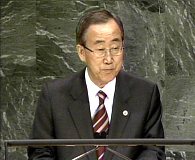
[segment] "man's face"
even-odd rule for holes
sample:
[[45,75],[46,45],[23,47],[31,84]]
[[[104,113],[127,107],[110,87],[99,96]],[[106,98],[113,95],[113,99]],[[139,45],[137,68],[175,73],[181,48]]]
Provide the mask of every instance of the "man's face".
[[[85,38],[86,42],[85,46],[91,50],[94,52],[92,52],[80,45],[77,45],[79,56],[82,61],[86,63],[88,70],[90,78],[96,85],[102,88],[103,87],[109,82],[115,78],[121,69],[123,62],[123,58],[124,56],[122,46],[123,48],[122,35],[120,29],[116,22],[113,20],[109,20],[107,23],[91,25],[87,30],[85,34]],[[119,47],[121,48],[120,53],[122,54],[116,55],[112,55],[110,51],[110,49],[117,48],[115,47]],[[103,50],[105,51],[105,55],[102,57],[97,56],[97,52],[102,50]]]

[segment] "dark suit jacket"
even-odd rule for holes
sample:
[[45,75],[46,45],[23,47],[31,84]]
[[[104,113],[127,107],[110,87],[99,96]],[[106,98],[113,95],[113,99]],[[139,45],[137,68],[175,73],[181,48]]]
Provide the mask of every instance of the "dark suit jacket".
[[[84,70],[67,79],[59,79],[48,83],[44,86],[39,99],[32,130],[31,138],[36,139],[44,138],[45,139],[88,139],[93,138],[93,131],[86,84],[84,76]],[[126,73],[124,71],[120,71],[116,81],[116,88],[114,97],[113,108],[109,132],[108,138],[163,138],[164,136],[163,128],[161,123],[162,109],[160,99],[159,91],[157,86],[151,82],[136,77]],[[29,160],[70,160],[76,156],[89,150],[93,147],[61,147],[53,148],[49,147],[41,148],[35,148],[29,147],[28,150]],[[112,148],[134,160],[165,160],[164,148],[156,147],[145,147],[113,147]],[[106,152],[105,157],[106,160],[117,160],[118,158],[110,153]],[[84,160],[96,160],[96,154],[94,153],[83,159]],[[126,116],[122,115],[124,110],[127,110],[129,114]]]

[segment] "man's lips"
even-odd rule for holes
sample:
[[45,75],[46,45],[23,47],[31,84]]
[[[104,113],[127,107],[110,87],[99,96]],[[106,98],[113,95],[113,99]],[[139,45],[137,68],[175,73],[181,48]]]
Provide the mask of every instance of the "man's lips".
[[104,70],[112,70],[116,67],[111,66],[107,66],[107,67],[101,69]]
[[103,72],[111,72],[115,69],[111,68],[113,69],[102,69]]
[[112,68],[107,68],[105,69],[101,69],[106,71],[107,70],[115,70]]

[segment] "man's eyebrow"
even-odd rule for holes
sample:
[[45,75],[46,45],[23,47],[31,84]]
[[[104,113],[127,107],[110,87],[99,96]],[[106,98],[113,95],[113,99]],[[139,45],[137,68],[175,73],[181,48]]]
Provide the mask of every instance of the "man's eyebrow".
[[[104,43],[106,41],[102,40],[97,40],[97,42],[96,40],[94,44]],[[114,42],[121,42],[121,39],[119,38],[115,38],[111,41]]]
[[116,42],[120,42],[122,40],[118,38],[115,38],[111,41]]
[[106,41],[102,40],[97,40],[97,42],[96,40],[94,44],[104,43]]

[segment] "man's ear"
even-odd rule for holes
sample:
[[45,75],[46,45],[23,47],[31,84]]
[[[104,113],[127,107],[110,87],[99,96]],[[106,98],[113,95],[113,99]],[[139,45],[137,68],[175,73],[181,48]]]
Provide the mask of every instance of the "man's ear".
[[85,51],[82,45],[78,44],[76,46],[77,52],[81,61],[84,62],[85,62]]
[[123,39],[122,44],[123,48],[125,45],[125,41]]

